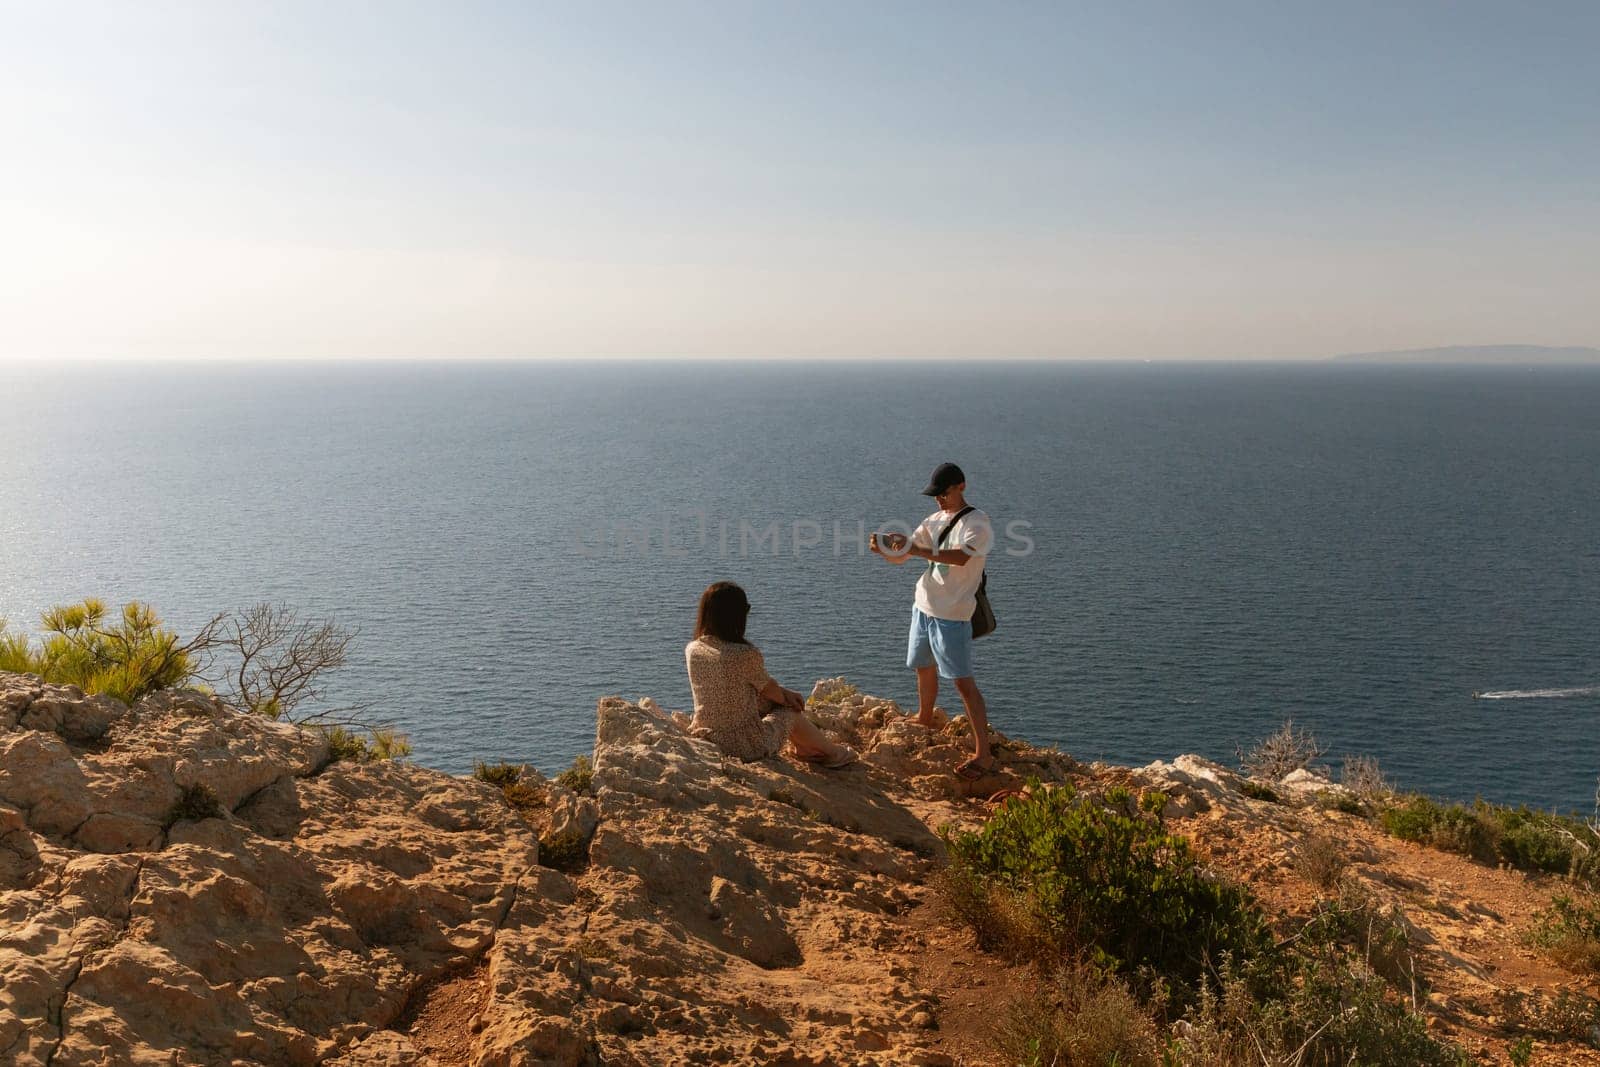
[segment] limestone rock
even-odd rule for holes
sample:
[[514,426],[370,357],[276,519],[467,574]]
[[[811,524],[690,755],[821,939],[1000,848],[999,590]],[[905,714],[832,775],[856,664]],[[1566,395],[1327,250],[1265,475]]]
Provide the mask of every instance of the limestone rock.
[[[1275,912],[1303,914],[1312,890],[1293,858],[1310,833],[1336,838],[1351,878],[1403,928],[1439,998],[1423,1007],[1483,1036],[1477,1058],[1500,1062],[1506,1045],[1499,1021],[1474,1022],[1470,1006],[1551,978],[1528,970],[1522,936],[1565,884],[1422,849],[1310,800],[1340,789],[1314,771],[1271,784],[1284,803],[1258,797],[1233,771],[1191,755],[1137,769],[1080,765],[1066,755],[992,734],[997,773],[966,783],[951,772],[973,749],[965,718],[922,727],[896,705],[827,678],[814,689],[807,712],[829,735],[858,747],[862,762],[832,773],[785,757],[749,763],[729,759],[652,702],[606,698],[598,708],[592,797],[524,771],[513,791],[400,763],[334,764],[321,737],[239,713],[202,693],[162,693],[128,707],[24,676],[0,674],[0,1064],[329,1064],[358,1067],[763,1063],[870,1066],[972,1062],[966,1050],[1004,983],[979,981],[980,999],[943,999],[915,963],[924,928],[906,912],[926,905],[945,850],[935,826],[974,827],[1028,782],[1073,783],[1091,797],[1117,785],[1168,793],[1168,811],[1220,876],[1243,877]],[[1575,1064],[1593,1052],[1570,1042],[1549,1055]],[[589,842],[556,858],[540,836]]]
[[1134,773],[1147,786],[1167,794],[1168,803],[1163,812],[1164,817],[1181,818],[1209,810],[1215,804],[1226,802],[1231,795],[1238,795],[1244,781],[1240,776],[1217,763],[1193,754],[1184,754],[1169,762],[1157,761]]
[[[532,834],[486,786],[405,764],[327,764],[327,743],[317,735],[233,711],[203,694],[159,694],[131,707],[17,676],[0,674],[0,707],[10,724],[0,735],[0,1037],[9,1064],[100,1064],[116,1048],[120,1063],[316,1063],[395,1022],[416,987],[486,950],[537,850]],[[178,822],[171,808],[184,786],[202,786],[219,801],[220,817]]]
[[[733,761],[653,703],[606,698],[598,707],[592,795],[581,795],[529,772],[515,810],[498,787],[397,762],[332,763],[322,737],[234,711],[205,693],[161,693],[128,707],[21,676],[0,675],[0,1049],[16,1064],[100,1065],[114,1048],[120,1064],[254,1063],[394,1067],[750,1062],[889,1064],[946,1062],[930,1008],[937,994],[907,981],[896,917],[923,898],[945,847],[932,828],[981,815],[972,791],[1066,778],[1075,765],[1066,757],[993,738],[1001,765],[992,781],[961,783],[950,772],[971,750],[964,720],[922,729],[893,704],[836,684],[819,688],[808,712],[831,735],[859,747],[863,762],[833,773],[793,760]],[[540,864],[539,835],[587,842],[560,872]],[[176,803],[200,787],[217,802],[212,812]]]
[[1311,798],[1321,796],[1339,797],[1352,795],[1350,790],[1344,785],[1335,782],[1321,769],[1303,768],[1291,772],[1278,783],[1280,790],[1294,798]]

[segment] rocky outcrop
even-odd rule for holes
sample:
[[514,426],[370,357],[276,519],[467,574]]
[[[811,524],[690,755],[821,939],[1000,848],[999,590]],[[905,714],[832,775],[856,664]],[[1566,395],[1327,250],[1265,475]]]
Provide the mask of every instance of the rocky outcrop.
[[[494,787],[400,762],[334,763],[321,735],[239,713],[200,693],[160,693],[131,707],[18,675],[0,675],[0,1063],[387,1064],[950,1063],[928,1045],[936,994],[913,983],[896,954],[897,918],[923,899],[944,847],[933,827],[972,818],[961,797],[1066,776],[1069,759],[1002,742],[1007,770],[982,783],[962,783],[948,773],[966,744],[959,724],[931,732],[909,723],[893,704],[864,697],[835,682],[820,685],[814,715],[865,753],[861,765],[833,773],[776,759],[748,765],[728,759],[651,703],[600,702],[591,797],[540,782],[543,809],[518,813]],[[540,833],[586,847],[586,865],[563,872],[540,866]]]
[[13,675],[0,677],[0,824],[0,1060],[19,1064],[160,1063],[317,1063],[400,1017],[409,997],[425,982],[484,953],[524,886],[538,886],[537,842],[489,787],[401,763],[331,763],[321,735],[238,713],[198,693],[163,693],[131,707]]
[[[726,757],[652,702],[600,702],[591,786],[574,792],[526,770],[505,789],[400,762],[336,763],[321,735],[239,713],[200,693],[161,693],[132,706],[0,673],[0,1064],[330,1064],[346,1067],[741,1064],[875,1065],[984,1063],[980,1037],[1007,995],[1029,995],[1032,977],[1000,975],[998,962],[930,916],[945,826],[976,826],[1010,792],[1070,780],[1087,793],[1120,784],[1167,795],[1165,815],[1221,873],[1248,883],[1274,915],[1305,916],[1327,890],[1308,881],[1311,856],[1403,921],[1432,987],[1424,1010],[1487,1057],[1506,1050],[1497,1015],[1507,993],[1552,995],[1572,980],[1526,948],[1526,931],[1563,885],[1400,842],[1343,808],[1338,787],[1315,773],[1264,785],[1193,755],[1139,769],[1092,765],[993,734],[999,772],[975,783],[949,773],[971,746],[963,720],[922,729],[895,707],[831,679],[818,684],[807,714],[863,754],[860,764],[832,773],[782,758],[746,764]],[[1600,1062],[1567,1044],[1551,1062]]]
[[[900,917],[924,899],[944,846],[932,827],[964,817],[947,802],[962,739],[959,728],[932,733],[910,723],[895,705],[821,683],[810,713],[831,732],[863,750],[862,764],[834,773],[779,759],[746,764],[726,757],[650,703],[607,698],[598,707],[593,786],[599,814],[584,873],[573,881],[574,905],[553,924],[514,908],[491,953],[480,1039],[466,1063],[602,1063],[643,1067],[673,1063],[871,1064],[953,1063],[931,1046],[928,1025],[937,994],[908,979]],[[1055,755],[1041,769],[1059,780],[1070,761]],[[1009,772],[988,783],[990,790],[1021,781]],[[567,979],[565,986],[550,980],[552,969]]]

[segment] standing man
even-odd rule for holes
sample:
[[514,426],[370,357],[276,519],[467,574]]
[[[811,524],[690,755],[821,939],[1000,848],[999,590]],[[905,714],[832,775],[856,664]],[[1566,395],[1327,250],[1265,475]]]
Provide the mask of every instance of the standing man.
[[974,755],[955,769],[957,776],[973,781],[996,770],[988,739],[986,703],[973,678],[972,622],[987,555],[994,541],[989,516],[965,502],[965,474],[953,462],[938,465],[922,494],[934,497],[940,509],[921,522],[908,541],[902,534],[872,535],[870,549],[897,566],[914,557],[929,561],[917,582],[906,664],[917,671],[919,710],[917,721],[928,728],[934,726],[933,713],[941,676],[952,681],[963,701],[974,739]]

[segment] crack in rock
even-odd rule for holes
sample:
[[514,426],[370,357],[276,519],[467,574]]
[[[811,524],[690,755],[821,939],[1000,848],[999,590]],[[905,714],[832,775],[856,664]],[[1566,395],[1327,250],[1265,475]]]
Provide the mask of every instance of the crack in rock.
[[143,875],[145,860],[139,859],[124,902],[125,914],[116,932],[108,942],[92,948],[87,948],[77,956],[71,974],[62,988],[60,1005],[56,1010],[57,1041],[45,1058],[46,1067],[50,1065],[66,1040],[68,1023],[67,1008],[73,988],[92,958],[109,950],[119,943],[126,934],[132,915],[132,904],[139,891],[140,880]]

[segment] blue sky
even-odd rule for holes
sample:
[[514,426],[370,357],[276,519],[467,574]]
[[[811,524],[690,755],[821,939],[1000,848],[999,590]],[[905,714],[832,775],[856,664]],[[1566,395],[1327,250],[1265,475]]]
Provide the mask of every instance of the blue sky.
[[0,358],[896,357],[1299,358],[1352,350],[1462,343],[1600,344],[1600,5],[1277,3],[962,4],[39,3],[0,1],[0,233]]

